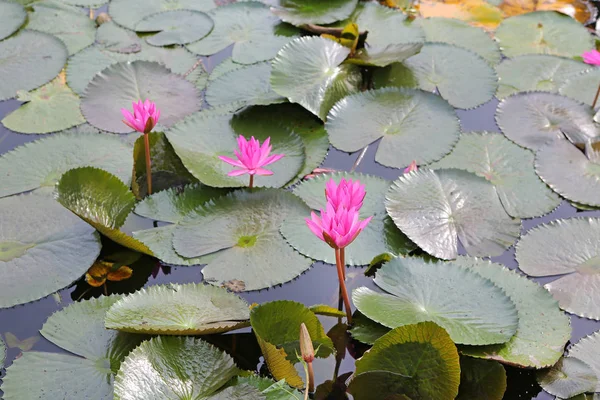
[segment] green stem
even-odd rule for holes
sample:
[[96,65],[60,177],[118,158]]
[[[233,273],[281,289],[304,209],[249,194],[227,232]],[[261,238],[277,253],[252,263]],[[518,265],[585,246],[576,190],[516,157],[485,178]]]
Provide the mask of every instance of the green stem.
[[144,134],[145,155],[146,163],[147,186],[147,194],[150,195],[152,194],[152,187],[151,168],[150,147],[149,138],[148,134]]

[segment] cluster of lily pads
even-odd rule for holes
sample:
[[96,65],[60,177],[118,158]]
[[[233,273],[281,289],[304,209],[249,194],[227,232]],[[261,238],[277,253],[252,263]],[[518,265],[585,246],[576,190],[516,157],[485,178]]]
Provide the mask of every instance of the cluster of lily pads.
[[[319,261],[334,264],[336,254],[307,228],[305,218],[326,205],[323,193],[328,180],[352,179],[365,185],[366,193],[359,216],[373,219],[345,252],[345,265],[367,266],[381,292],[360,286],[350,296],[357,311],[350,330],[352,338],[372,348],[358,359],[347,389],[356,399],[501,399],[507,386],[503,364],[539,369],[538,380],[544,389],[560,398],[588,398],[586,393],[600,392],[600,332],[583,339],[562,353],[571,333],[567,312],[600,321],[600,219],[574,218],[541,225],[521,236],[521,220],[551,213],[564,199],[583,210],[600,208],[599,118],[591,106],[600,78],[600,69],[581,62],[580,54],[595,47],[593,36],[579,21],[554,11],[537,11],[504,19],[492,33],[458,19],[421,17],[412,2],[340,0],[201,1],[113,0],[96,20],[81,7],[97,6],[98,0],[46,0],[38,2],[0,0],[0,100],[17,98],[23,103],[1,121],[6,128],[22,134],[50,134],[0,155],[0,309],[36,301],[72,284],[87,272],[92,287],[136,275],[136,269],[103,253],[109,243],[174,266],[202,266],[203,284],[151,286],[129,295],[111,295],[75,303],[49,317],[40,333],[68,353],[27,352],[8,367],[1,387],[5,399],[107,398],[124,399],[301,399],[299,328],[305,324],[318,358],[343,353],[325,332],[317,314],[343,318],[345,313],[322,304],[310,308],[287,299],[251,306],[233,292],[260,290],[293,280]],[[376,162],[395,169],[418,164],[394,181],[355,172],[311,173],[322,164],[330,145],[347,153],[361,150],[377,141]],[[254,177],[252,189],[221,158],[231,159],[239,136],[269,139],[274,153],[286,155],[270,166],[274,175]],[[242,367],[226,352],[208,343],[219,334],[250,326],[270,376],[256,375],[256,364]],[[496,97],[501,100],[495,116],[502,133],[462,132],[456,110],[476,108]],[[159,124],[142,138],[123,123],[120,109],[150,98],[161,111]],[[521,274],[479,257],[499,256],[514,244],[520,270],[529,276],[561,276],[542,287]],[[231,55],[207,73],[201,58],[229,49]],[[147,180],[144,138],[151,152],[152,195]],[[151,229],[131,229],[135,216],[156,222]]]

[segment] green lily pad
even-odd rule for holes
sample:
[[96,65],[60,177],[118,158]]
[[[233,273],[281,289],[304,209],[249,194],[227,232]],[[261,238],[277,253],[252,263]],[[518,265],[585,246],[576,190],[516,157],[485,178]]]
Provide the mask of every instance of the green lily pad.
[[330,112],[326,125],[332,145],[343,151],[350,152],[357,151],[382,137],[374,160],[383,165],[396,168],[402,168],[408,165],[414,160],[420,165],[440,159],[451,151],[460,134],[459,122],[454,109],[445,101],[438,96],[418,90],[403,88],[385,88],[350,95],[337,103]]
[[350,53],[349,49],[329,39],[318,37],[302,37],[294,40],[281,49],[272,63],[271,87],[277,93],[288,98],[292,103],[298,103],[323,120],[331,108],[337,101],[350,94],[358,91],[363,79],[357,66],[342,63]]
[[109,307],[118,300],[121,296],[108,296],[74,303],[49,317],[40,332],[49,341],[70,353],[26,352],[8,368],[1,387],[5,400],[31,400],[36,399],[49,400],[74,398],[108,400],[113,398],[113,377],[119,369],[121,362],[134,347],[147,337],[143,335],[134,335],[104,329],[104,316]]
[[442,43],[426,43],[418,54],[405,60],[400,68],[391,66],[376,73],[374,79],[377,87],[392,86],[405,86],[408,81],[415,87],[432,92],[436,91],[454,107],[465,109],[473,108],[485,103],[492,99],[497,89],[498,83],[495,71],[481,56],[466,49]]
[[[94,8],[98,8],[108,2],[108,0],[60,0],[63,2],[67,4],[78,6]],[[28,0],[19,0],[22,1],[30,1]]]
[[81,110],[89,123],[102,130],[118,133],[127,133],[133,130],[122,122],[121,108],[130,109],[132,102],[140,100],[151,99],[161,111],[160,122],[161,126],[169,127],[186,116],[200,109],[200,102],[199,93],[195,86],[181,76],[173,73],[167,68],[155,62],[137,61],[130,63],[120,63],[112,65],[94,77],[87,87],[82,99]]
[[488,400],[502,400],[507,386],[507,382],[506,373],[503,366],[495,361],[475,359],[468,357],[460,357],[461,379],[457,400],[487,399]]
[[[515,304],[519,319],[516,334],[506,343],[500,345],[480,346],[461,346],[461,352],[472,357],[487,358],[511,365],[526,367],[542,368],[550,366],[557,362],[563,353],[564,344],[568,341],[571,333],[569,318],[558,307],[557,303],[548,292],[536,283],[513,271],[509,270],[501,265],[484,260],[461,256],[453,263],[467,268],[488,279],[505,292]],[[545,328],[540,331],[540,325]]]
[[0,235],[0,271],[3,277],[0,284],[0,308],[6,308],[36,300],[51,294],[69,285],[83,275],[95,260],[99,253],[101,246],[99,238],[92,228],[78,219],[47,195],[33,193],[0,199],[0,216],[3,222],[3,229]]
[[399,327],[377,340],[371,349],[356,361],[356,371],[348,389],[356,400],[367,400],[377,393],[377,399],[383,399],[393,395],[403,395],[407,397],[390,397],[402,399],[428,399],[451,400],[457,396],[460,378],[459,356],[454,343],[443,329],[430,321],[417,324]]
[[2,0],[0,3],[0,41],[10,36],[22,26],[27,17],[27,13],[22,5],[6,0]]
[[0,156],[0,178],[2,182],[0,189],[0,197],[3,197],[43,187],[53,187],[63,173],[71,169],[86,166],[91,166],[103,169],[115,175],[126,184],[130,182],[132,166],[131,153],[131,147],[116,137],[94,133],[82,133],[62,133],[22,145]]
[[141,40],[134,31],[123,28],[112,21],[108,21],[99,26],[96,32],[96,43],[102,48],[113,52],[122,53],[135,53],[142,50]]
[[[591,106],[595,97],[600,81],[600,68],[592,68],[587,71],[571,77],[562,84],[559,89],[560,94],[576,100],[587,105]],[[596,110],[599,109],[597,105]]]
[[245,384],[254,387],[262,392],[266,396],[266,400],[300,400],[303,396],[300,392],[286,384],[285,380],[279,380],[278,382],[274,382],[273,380],[254,375],[246,377],[235,377],[236,385]]
[[[214,204],[209,204],[199,207],[176,227],[173,237],[173,246],[180,255],[187,258],[197,257],[217,252],[214,259],[202,270],[205,281],[218,285],[234,279],[245,282],[245,291],[262,289],[291,280],[309,268],[312,261],[296,252],[286,242],[278,231],[284,219],[308,215],[309,209],[301,200],[289,192],[274,189],[251,190],[241,190],[231,193]],[[261,214],[261,218],[254,217]]]
[[228,47],[233,45],[232,56],[233,61],[243,64],[251,64],[272,59],[280,49],[297,35],[297,29],[280,25],[282,21],[271,13],[268,7],[258,2],[250,1],[228,4],[211,11],[208,15],[214,20],[214,28],[210,34],[201,40],[187,45],[188,50],[196,54],[207,56],[215,54]]
[[564,357],[559,360],[559,362],[547,370],[538,371],[537,376],[538,382],[546,392],[561,398],[569,398],[587,392],[591,392],[595,391],[598,381],[595,371],[586,363],[574,357]]
[[584,143],[589,139],[600,135],[600,129],[594,122],[591,107],[581,104],[576,101],[554,93],[532,92],[528,93],[519,93],[506,98],[499,104],[496,114],[496,119],[499,127],[508,138],[521,146],[535,151],[550,141],[566,137],[574,143]]
[[125,358],[115,379],[115,400],[177,400],[185,398],[203,400],[220,398],[211,396],[216,393],[232,378],[242,373],[228,354],[201,339],[190,337],[164,337],[158,336],[144,342],[134,350]]
[[106,328],[135,333],[142,333],[168,335],[195,335],[225,332],[248,326],[249,314],[248,304],[241,298],[221,288],[194,283],[182,285],[171,284],[150,286],[124,298],[111,307],[106,316],[105,323]]
[[[583,338],[567,350],[567,356],[579,359],[588,365],[595,372],[596,376],[600,377],[600,358],[599,352],[600,346],[600,332],[596,330],[596,332]],[[600,378],[599,377],[595,389],[594,392],[600,392]]]
[[293,0],[262,0],[262,2],[271,6],[272,12],[284,21],[292,24],[298,26],[305,24],[327,24],[342,20],[348,17],[353,12],[357,5],[358,0],[334,0],[330,1],[310,0],[301,1]]
[[496,95],[500,100],[518,92],[535,91],[541,91],[557,93],[560,87],[564,85],[570,79],[577,76],[591,67],[587,64],[568,58],[561,57],[543,54],[534,54],[530,55],[524,55],[504,60],[495,68],[499,78],[499,86]]
[[569,16],[555,11],[536,11],[507,18],[496,28],[495,38],[505,56],[512,57],[524,54],[548,54],[569,57],[579,56],[584,52],[593,47],[593,38],[584,26]]
[[15,97],[18,90],[29,91],[47,83],[57,76],[65,64],[68,56],[67,49],[60,39],[45,33],[26,30],[14,36],[0,42],[0,74],[3,78],[0,83],[0,101]]
[[2,124],[7,128],[16,132],[30,134],[41,134],[59,131],[78,125],[86,123],[80,110],[80,101],[78,96],[74,94],[70,88],[63,82],[60,77],[49,83],[31,92],[20,92],[18,96],[18,100],[26,102],[21,107],[9,114],[2,120]]
[[148,15],[137,23],[135,29],[138,32],[159,32],[146,38],[147,43],[156,46],[166,46],[178,44],[187,44],[201,39],[210,33],[213,28],[214,24],[211,18],[206,14],[202,12],[189,10],[172,10]]
[[270,81],[271,73],[271,64],[267,62],[262,62],[256,64],[245,66],[241,66],[218,77],[210,77],[206,91],[206,100],[208,104],[214,107],[220,107],[229,105],[233,103],[237,105],[265,105],[286,102],[287,100],[272,90]]
[[415,24],[424,30],[426,42],[439,42],[465,48],[479,55],[492,65],[498,64],[501,59],[501,54],[497,44],[486,32],[479,28],[471,25],[464,21],[450,18],[424,18],[415,20]]
[[507,342],[516,332],[518,320],[516,307],[508,296],[491,282],[479,275],[452,263],[429,263],[420,258],[397,258],[385,264],[378,272],[374,282],[387,293],[379,293],[365,287],[356,288],[352,295],[353,301],[358,310],[367,317],[389,328],[394,328],[426,321],[434,322],[444,328],[455,343],[478,345],[502,343]]
[[153,14],[167,11],[184,10],[207,12],[217,6],[214,0],[180,0],[176,1],[168,0],[111,0],[108,11],[110,15],[116,23],[126,28],[134,30],[137,24],[145,18]]
[[91,44],[95,42],[96,26],[95,22],[91,19],[77,7],[71,6],[58,1],[49,0],[45,0],[32,4],[33,12],[29,13],[27,27],[29,29],[47,33],[56,36],[66,45],[69,55],[73,55]]
[[596,218],[573,218],[565,220],[559,220],[533,228],[525,234],[516,246],[516,258],[522,271],[531,276],[558,276],[558,278],[544,286],[558,302],[560,307],[566,311],[587,318],[600,319],[600,311],[597,306],[600,302],[600,270],[599,266],[600,254],[600,220]]
[[510,141],[501,134],[484,132],[480,133],[471,132],[462,134],[452,153],[441,160],[429,166],[433,169],[446,168],[456,168],[466,170],[484,178],[494,185],[498,196],[507,213],[513,217],[530,218],[542,215],[551,211],[560,204],[561,199],[544,184],[535,173],[533,167],[534,155],[531,151],[522,148]]
[[[375,255],[387,252],[394,254],[406,254],[417,248],[393,223],[387,215],[384,206],[385,196],[391,182],[374,176],[357,173],[335,173],[333,174],[320,174],[314,178],[303,182],[295,188],[294,193],[300,197],[313,210],[325,209],[326,203],[324,192],[326,183],[332,178],[338,183],[342,178],[358,180],[366,186],[366,196],[360,212],[361,220],[370,216],[374,217],[365,229],[346,250],[345,261],[347,265],[368,265]],[[310,213],[298,218],[287,218],[281,228],[281,233],[294,248],[308,257],[333,264],[335,264],[335,254],[332,248],[313,234],[306,225],[305,218],[310,218]]]
[[[226,174],[234,168],[219,159],[220,154],[235,158],[233,153],[238,147],[236,140],[240,134],[248,138],[247,129],[252,131],[255,123],[253,118],[243,118],[243,114],[236,115],[200,112],[189,117],[176,125],[166,132],[169,141],[187,169],[204,184],[215,187],[239,187],[248,185],[248,176],[231,177]],[[273,172],[272,176],[255,176],[255,186],[281,187],[293,181],[303,167],[305,160],[305,150],[302,141],[299,136],[291,131],[273,130],[259,132],[254,130],[252,134],[262,142],[271,136],[272,154],[286,154],[283,158],[267,167]],[[257,123],[261,125],[261,119],[257,118]],[[205,133],[198,136],[198,132]]]
[[362,343],[373,345],[376,341],[378,339],[388,333],[391,329],[368,318],[358,311],[353,314],[352,322],[353,320],[353,325],[350,331],[352,338]]
[[386,197],[386,209],[398,227],[414,242],[426,252],[436,257],[444,259],[453,259],[457,257],[458,239],[469,255],[477,256],[496,256],[501,254],[516,241],[520,233],[520,220],[510,218],[504,210],[493,185],[482,178],[468,172],[454,169],[433,171],[425,169],[420,169],[415,172],[401,176],[392,185]]

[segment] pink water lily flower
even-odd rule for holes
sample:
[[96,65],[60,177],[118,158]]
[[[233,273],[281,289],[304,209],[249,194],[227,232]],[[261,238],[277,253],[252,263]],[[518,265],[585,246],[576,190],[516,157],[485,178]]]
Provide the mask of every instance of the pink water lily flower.
[[415,171],[419,170],[418,169],[417,165],[415,160],[413,160],[409,165],[407,168],[405,168],[403,172],[405,173],[409,173]]
[[600,65],[600,52],[596,50],[592,50],[583,53],[582,56],[585,63],[593,65]]
[[337,210],[340,206],[349,209],[353,208],[358,210],[362,207],[364,198],[366,194],[365,185],[361,185],[358,180],[354,181],[351,179],[347,180],[343,177],[338,185],[332,178],[327,183],[325,189],[325,195],[328,202],[332,204],[333,208]]
[[239,149],[234,151],[237,160],[224,156],[219,156],[220,159],[225,162],[241,169],[234,170],[228,173],[229,176],[237,176],[245,174],[254,175],[273,175],[272,171],[262,168],[281,159],[285,154],[279,154],[269,155],[272,148],[270,144],[270,137],[265,140],[261,146],[259,141],[252,136],[249,141],[240,135],[237,140]]
[[311,218],[306,218],[305,220],[310,230],[320,239],[325,242],[331,247],[335,249],[343,249],[353,242],[370,221],[373,217],[369,217],[364,220],[359,220],[359,211],[355,208],[340,207],[336,210],[332,203],[328,202],[325,210],[321,209],[321,214],[319,217],[315,212],[311,212]]
[[158,122],[160,117],[160,111],[156,106],[156,104],[147,99],[143,103],[140,99],[137,103],[132,103],[133,109],[134,110],[133,114],[128,110],[124,108],[120,109],[124,117],[123,122],[131,128],[142,133],[149,133],[155,126]]

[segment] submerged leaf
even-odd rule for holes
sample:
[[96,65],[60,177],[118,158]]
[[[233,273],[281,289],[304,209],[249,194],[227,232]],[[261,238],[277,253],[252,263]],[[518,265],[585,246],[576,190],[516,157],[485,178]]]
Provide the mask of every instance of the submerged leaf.
[[17,348],[23,352],[30,351],[34,346],[40,339],[40,335],[37,335],[27,338],[20,340],[17,336],[10,332],[6,332],[5,335],[6,345],[9,348]]

